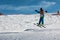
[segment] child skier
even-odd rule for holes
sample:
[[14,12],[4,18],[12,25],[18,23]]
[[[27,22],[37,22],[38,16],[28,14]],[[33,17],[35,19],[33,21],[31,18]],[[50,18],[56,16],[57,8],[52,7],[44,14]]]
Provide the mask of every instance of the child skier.
[[40,10],[41,11],[34,10],[39,13],[40,13],[40,17],[39,22],[37,26],[41,26],[39,27],[43,26],[45,29],[44,24],[44,11],[41,7]]

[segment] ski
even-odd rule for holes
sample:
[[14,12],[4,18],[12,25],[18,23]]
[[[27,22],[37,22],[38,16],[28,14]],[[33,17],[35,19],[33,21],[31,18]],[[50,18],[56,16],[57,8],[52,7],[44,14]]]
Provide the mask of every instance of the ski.
[[38,25],[38,23],[35,23],[33,24],[41,28],[44,27],[42,28],[46,28],[46,27],[42,25]]

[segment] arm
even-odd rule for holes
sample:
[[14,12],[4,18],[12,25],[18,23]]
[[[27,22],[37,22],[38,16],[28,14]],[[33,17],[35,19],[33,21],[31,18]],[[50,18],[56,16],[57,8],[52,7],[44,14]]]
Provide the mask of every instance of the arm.
[[34,10],[38,13],[41,13],[37,10]]

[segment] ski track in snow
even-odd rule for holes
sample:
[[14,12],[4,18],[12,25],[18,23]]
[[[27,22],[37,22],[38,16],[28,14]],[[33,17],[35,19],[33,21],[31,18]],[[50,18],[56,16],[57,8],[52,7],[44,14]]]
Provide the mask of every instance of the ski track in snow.
[[43,19],[45,19],[44,22],[46,28],[41,27],[43,28],[41,28],[35,25],[34,24],[34,23],[38,23],[39,19],[39,14],[28,15],[24,15],[20,14],[21,15],[6,15],[0,16],[0,40],[60,40],[60,15],[55,16],[57,15],[45,14],[45,18]]

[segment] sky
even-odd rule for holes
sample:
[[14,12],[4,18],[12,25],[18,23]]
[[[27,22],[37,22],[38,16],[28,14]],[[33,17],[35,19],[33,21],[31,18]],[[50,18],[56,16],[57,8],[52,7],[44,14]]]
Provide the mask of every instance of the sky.
[[56,11],[60,10],[60,0],[0,0],[0,12],[4,14],[36,14],[35,10],[38,10],[42,7],[44,10],[45,12],[46,10],[51,13],[54,12],[58,12]]

